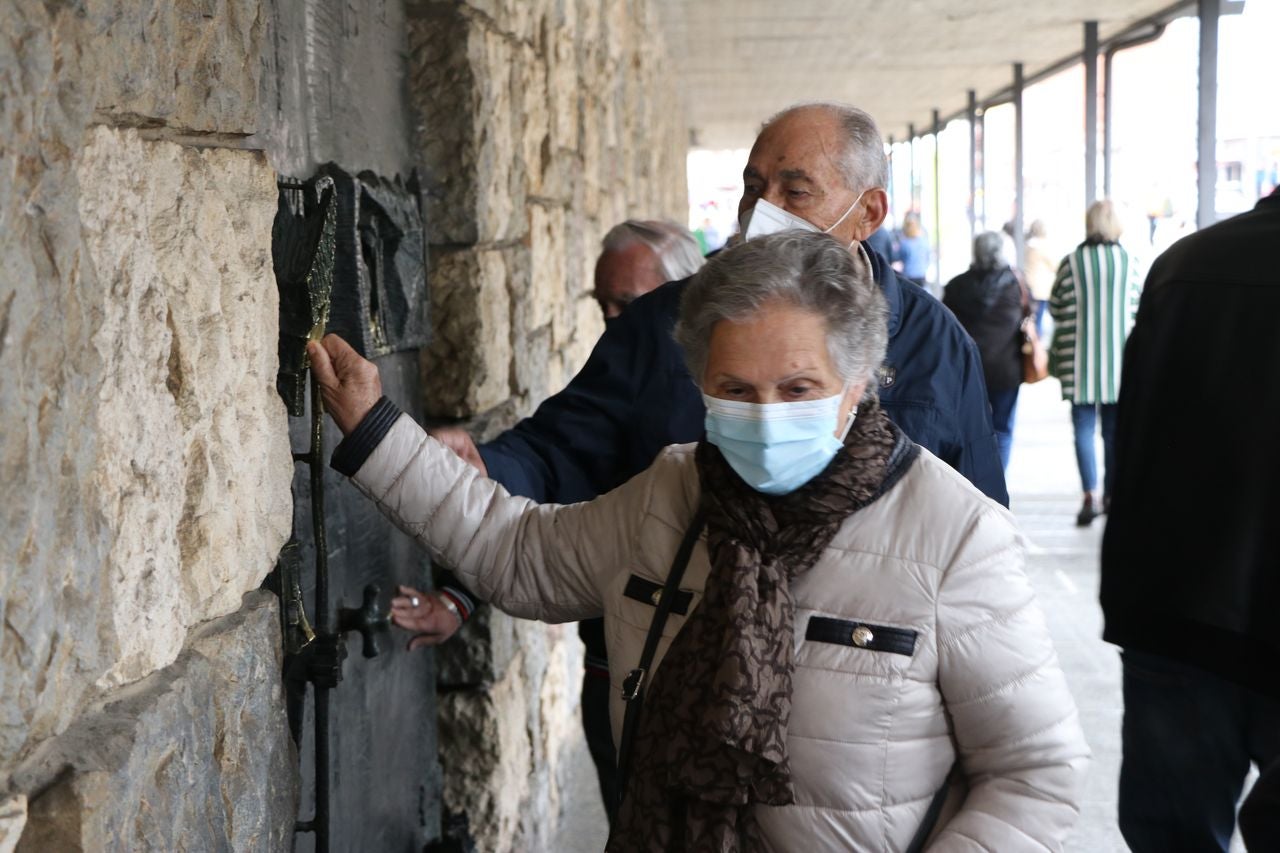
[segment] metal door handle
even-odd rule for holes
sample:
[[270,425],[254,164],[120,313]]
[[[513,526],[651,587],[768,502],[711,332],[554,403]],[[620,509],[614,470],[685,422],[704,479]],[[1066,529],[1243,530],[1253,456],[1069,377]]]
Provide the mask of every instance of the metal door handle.
[[338,609],[338,631],[344,634],[351,631],[358,631],[362,636],[362,653],[365,658],[377,657],[382,651],[381,637],[389,632],[389,617],[379,606],[380,588],[375,584],[369,584],[363,590],[363,605],[359,609],[343,608]]

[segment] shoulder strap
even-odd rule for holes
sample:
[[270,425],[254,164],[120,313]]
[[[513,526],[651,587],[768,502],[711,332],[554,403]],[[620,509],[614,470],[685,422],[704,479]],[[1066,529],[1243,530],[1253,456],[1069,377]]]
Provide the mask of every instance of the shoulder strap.
[[676,599],[679,586],[694,547],[705,524],[705,512],[700,505],[679,547],[658,600],[637,667],[630,671],[623,684],[623,698],[626,703],[618,753],[616,793],[619,808],[625,794],[630,768],[630,761],[643,702],[645,682],[666,622]]
[[906,853],[920,853],[936,825],[945,802],[952,782],[958,772],[959,766],[958,760],[952,767],[942,785],[934,795],[928,807],[921,823],[906,849]]

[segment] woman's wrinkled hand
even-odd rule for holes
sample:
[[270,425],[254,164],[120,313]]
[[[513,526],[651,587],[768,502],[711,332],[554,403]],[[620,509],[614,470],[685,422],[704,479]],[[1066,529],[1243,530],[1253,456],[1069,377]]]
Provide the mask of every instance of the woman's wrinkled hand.
[[358,354],[347,342],[337,335],[329,333],[319,342],[310,342],[307,346],[311,369],[315,372],[325,407],[343,434],[348,435],[354,430],[382,396],[382,392],[378,368]]
[[420,647],[438,645],[446,641],[458,631],[462,624],[461,617],[446,605],[443,595],[438,592],[426,593],[402,585],[397,587],[398,595],[392,599],[390,617],[393,624],[414,633],[407,646],[410,651]]

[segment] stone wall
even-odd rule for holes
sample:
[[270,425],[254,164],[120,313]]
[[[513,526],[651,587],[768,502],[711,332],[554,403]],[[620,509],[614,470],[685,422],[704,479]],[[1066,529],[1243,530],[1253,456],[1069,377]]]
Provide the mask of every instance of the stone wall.
[[237,147],[255,128],[262,21],[258,0],[201,0],[140,4],[111,0],[66,4],[19,0],[0,5],[0,371],[0,600],[4,628],[0,643],[0,799],[0,839],[22,832],[19,849],[280,848],[292,827],[296,783],[279,679],[279,637],[274,599],[255,592],[290,531],[292,465],[284,410],[274,390],[277,306],[269,235],[276,202],[275,175],[263,154]]
[[[600,311],[590,294],[599,240],[611,226],[629,217],[684,219],[687,204],[685,166],[688,132],[673,75],[666,59],[654,4],[645,0],[447,0],[418,0],[410,5],[409,94],[421,123],[419,136],[432,244],[431,309],[435,340],[422,360],[428,414],[442,420],[460,419],[481,440],[510,425],[567,382],[583,364],[603,328]],[[440,737],[447,809],[466,812],[480,850],[548,850],[561,806],[561,761],[582,738],[577,709],[581,678],[581,647],[572,626],[542,626],[483,609],[459,636],[441,649]]]
[[[289,533],[292,518],[289,425],[274,389],[277,307],[270,243],[277,171],[304,177],[327,159],[389,175],[417,163],[426,186],[434,344],[421,358],[426,413],[470,424],[483,438],[525,414],[578,370],[603,327],[589,292],[599,237],[627,216],[683,218],[686,127],[649,0],[306,0],[88,0],[0,2],[0,625],[0,850],[191,849],[277,850],[289,845],[298,794],[297,762],[285,723],[274,598],[256,591]],[[442,655],[440,724],[446,807],[468,813],[481,850],[545,849],[555,831],[568,748],[581,737],[576,713],[582,654],[571,626],[545,627],[486,612]],[[396,87],[406,54],[395,44],[369,44],[368,15],[409,38],[404,91]],[[344,100],[325,82],[351,72]]]
[[467,419],[499,409],[513,414],[526,412],[563,385],[582,365],[603,328],[599,310],[589,295],[599,240],[611,226],[629,217],[685,219],[687,204],[685,165],[688,132],[651,3],[635,0],[597,2],[502,0],[420,2],[410,20],[410,96],[426,132],[420,134],[433,253],[432,300],[436,339],[425,359],[429,415]]

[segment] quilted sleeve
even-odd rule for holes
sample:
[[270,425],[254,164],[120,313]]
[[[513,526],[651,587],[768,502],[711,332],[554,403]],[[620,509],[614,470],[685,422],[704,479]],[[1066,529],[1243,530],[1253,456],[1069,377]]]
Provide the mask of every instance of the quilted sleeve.
[[942,579],[937,598],[939,685],[954,728],[961,767],[970,789],[961,810],[942,829],[929,849],[933,851],[1059,851],[1078,814],[1078,801],[1089,756],[1076,711],[1045,622],[1025,573],[1022,540],[1007,515],[990,507],[977,516]]
[[610,576],[626,564],[652,479],[648,472],[594,501],[570,505],[537,504],[527,498],[513,497],[494,481],[485,478],[430,436],[407,415],[401,415],[353,477],[354,484],[377,504],[379,510],[428,550],[434,560],[453,570],[467,587],[508,614],[551,622],[574,621],[603,615],[603,591]]

